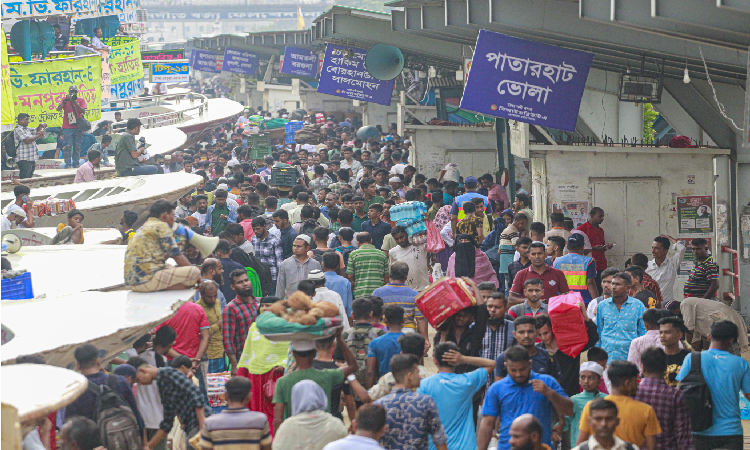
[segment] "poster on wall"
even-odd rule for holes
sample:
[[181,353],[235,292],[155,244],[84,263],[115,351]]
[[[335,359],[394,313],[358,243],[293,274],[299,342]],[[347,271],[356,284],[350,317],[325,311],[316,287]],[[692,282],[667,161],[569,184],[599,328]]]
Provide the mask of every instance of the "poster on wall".
[[[692,239],[677,238],[677,241],[682,243],[686,248],[684,256],[679,266],[678,271],[678,276],[681,277],[687,278],[690,273],[694,267],[695,263],[695,255],[694,255],[691,243]],[[709,251],[712,247],[712,238],[705,238],[708,242]]]
[[575,132],[580,104],[588,74],[593,58],[593,54],[525,40],[486,30],[480,30],[468,77],[460,105],[461,109],[567,131]]
[[709,234],[713,233],[713,209],[712,196],[678,196],[676,204],[679,227],[679,234]]
[[572,218],[575,228],[584,223],[588,220],[589,202],[587,201],[561,201],[563,202],[553,204],[553,212],[563,213],[565,217]]

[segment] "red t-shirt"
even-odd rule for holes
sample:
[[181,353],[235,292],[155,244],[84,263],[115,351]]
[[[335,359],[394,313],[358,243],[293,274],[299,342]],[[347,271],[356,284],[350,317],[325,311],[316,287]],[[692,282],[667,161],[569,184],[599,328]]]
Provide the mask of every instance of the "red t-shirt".
[[524,284],[526,280],[534,278],[542,280],[543,286],[543,300],[547,300],[550,298],[569,292],[569,288],[564,274],[561,270],[552,268],[545,264],[545,271],[541,274],[534,271],[532,266],[526,268],[517,273],[510,291],[520,296],[524,296]]
[[192,302],[187,302],[180,307],[174,316],[155,329],[157,330],[162,326],[167,325],[173,328],[177,334],[176,342],[173,347],[174,351],[192,358],[196,356],[200,343],[200,330],[206,328],[210,327],[206,314],[202,307]]
[[[587,235],[592,247],[606,244],[603,229],[600,227],[594,227],[587,221],[579,226],[577,229],[581,231]],[[591,255],[596,262],[596,269],[601,272],[607,268],[607,262],[604,251],[592,251]]]
[[[67,129],[76,128],[75,124],[69,124],[68,114],[74,112],[74,106],[69,102],[65,102],[63,109],[63,128],[69,128]],[[78,97],[76,101],[79,106],[79,110],[84,109],[87,107],[86,101],[82,98]],[[76,118],[81,117],[81,114],[76,114]]]

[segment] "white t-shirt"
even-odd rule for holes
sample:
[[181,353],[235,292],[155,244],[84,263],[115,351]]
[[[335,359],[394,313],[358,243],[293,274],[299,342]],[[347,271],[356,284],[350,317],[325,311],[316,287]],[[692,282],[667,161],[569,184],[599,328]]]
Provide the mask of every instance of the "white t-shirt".
[[[324,286],[322,287],[316,288],[316,293],[312,300],[313,303],[320,301],[327,301],[337,306],[342,317],[346,318],[347,316],[345,308],[342,300],[340,295],[336,292],[331,290]],[[342,322],[344,327],[343,330],[345,331],[351,328],[347,319]]]
[[[142,416],[147,429],[158,429],[160,424],[163,419],[163,409],[157,383],[155,382],[150,385],[144,385],[136,384],[137,394],[136,399],[139,410]],[[148,350],[138,355],[142,358],[149,364],[156,367],[156,353],[152,350]]]
[[397,246],[389,250],[388,256],[390,265],[398,261],[406,263],[409,267],[408,277],[405,283],[407,286],[415,290],[420,291],[429,285],[429,273],[427,255],[425,248],[425,244],[419,245],[411,245],[406,248]]
[[0,219],[0,231],[4,231],[9,230],[13,227],[9,219],[4,216],[3,215]]
[[396,175],[398,174],[403,175],[406,165],[402,163],[397,163],[399,164],[396,164],[391,168],[390,173],[392,175]]
[[91,40],[91,46],[95,49],[102,49],[106,47],[101,41],[98,37],[94,36]]
[[205,226],[207,213],[204,213],[202,214],[196,211],[196,212],[192,214],[192,218],[193,217],[197,218],[199,222],[199,226]]
[[[5,212],[5,217],[9,216],[11,212],[15,210],[19,210],[24,211],[24,209],[16,204],[17,203],[10,203],[6,209]],[[17,225],[17,228],[27,228],[21,223]]]

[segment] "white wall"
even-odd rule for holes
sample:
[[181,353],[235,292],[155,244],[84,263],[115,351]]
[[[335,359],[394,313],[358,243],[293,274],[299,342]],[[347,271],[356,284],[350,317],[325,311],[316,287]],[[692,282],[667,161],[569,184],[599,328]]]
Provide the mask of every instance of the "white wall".
[[[438,176],[441,170],[446,164],[446,150],[450,150],[454,154],[461,151],[466,152],[465,164],[459,164],[459,170],[462,176],[479,175],[488,172],[493,173],[497,170],[496,149],[496,135],[493,127],[473,127],[469,128],[445,126],[423,126],[405,125],[404,135],[410,136],[414,147],[411,163],[417,168],[418,172],[423,174],[429,178]],[[491,153],[495,154],[494,165],[490,167],[474,168],[469,163],[474,159],[472,153]],[[477,156],[477,161],[487,159],[489,155]]]
[[390,123],[397,123],[397,116],[398,98],[392,98],[391,104],[387,106],[371,102],[362,103],[362,111],[363,123],[365,126],[372,125],[372,126],[381,125],[383,130],[387,130]]
[[[693,238],[699,235],[679,235],[677,215],[674,200],[675,196],[696,195],[714,195],[714,183],[713,154],[664,154],[648,153],[615,153],[626,149],[598,147],[589,151],[536,151],[531,155],[545,160],[544,171],[536,171],[535,175],[546,174],[547,204],[548,212],[552,213],[554,204],[560,204],[566,192],[577,191],[577,200],[589,202],[588,207],[599,206],[609,213],[602,225],[608,242],[619,239],[625,241],[625,237],[608,235],[608,216],[617,215],[615,210],[624,206],[613,204],[592,205],[592,187],[595,179],[630,180],[653,178],[658,179],[658,191],[642,197],[643,209],[659,211],[658,232],[678,238]],[[629,233],[638,235],[637,251],[650,256],[650,247],[654,236],[638,234],[638,220],[631,220]],[[624,263],[634,252],[627,254],[620,245],[607,252],[609,266],[624,268]],[[680,298],[684,281],[679,279],[675,287],[675,298]],[[689,176],[694,176],[694,184],[689,183]],[[712,238],[712,245],[716,242],[715,236],[702,236]],[[613,224],[610,229],[618,228]],[[565,190],[557,187],[566,186]]]

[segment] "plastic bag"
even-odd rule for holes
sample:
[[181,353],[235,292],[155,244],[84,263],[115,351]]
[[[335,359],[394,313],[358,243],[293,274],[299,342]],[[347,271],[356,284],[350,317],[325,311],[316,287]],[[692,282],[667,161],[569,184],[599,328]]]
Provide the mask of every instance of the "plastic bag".
[[426,252],[431,253],[437,253],[445,249],[445,243],[440,235],[439,231],[432,221],[428,220],[424,221],[427,232]]
[[549,316],[552,323],[552,327],[559,349],[567,355],[574,358],[579,355],[588,342],[587,328],[580,308],[578,303],[583,301],[581,294],[577,292],[570,292],[560,296],[549,298]]

